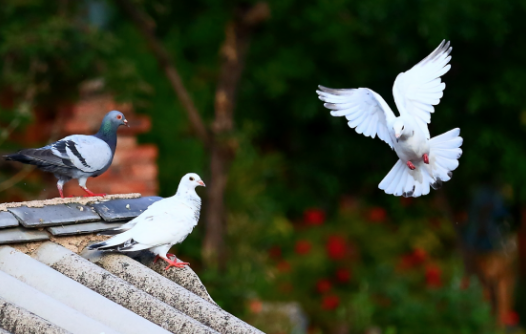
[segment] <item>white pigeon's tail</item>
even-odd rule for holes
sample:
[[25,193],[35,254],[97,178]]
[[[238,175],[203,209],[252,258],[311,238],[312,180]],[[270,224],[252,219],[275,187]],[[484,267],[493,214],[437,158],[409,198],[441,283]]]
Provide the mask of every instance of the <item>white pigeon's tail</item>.
[[463,140],[459,135],[461,130],[457,128],[432,138],[429,142],[430,147],[429,160],[429,164],[425,164],[422,160],[413,163],[417,169],[411,171],[403,160],[398,160],[396,164],[380,183],[379,188],[383,190],[388,194],[392,194],[396,196],[413,197],[418,197],[422,195],[426,195],[430,192],[430,188],[437,189],[445,182],[450,180],[452,175],[452,171],[456,169],[459,164],[458,160],[462,154],[461,147]]

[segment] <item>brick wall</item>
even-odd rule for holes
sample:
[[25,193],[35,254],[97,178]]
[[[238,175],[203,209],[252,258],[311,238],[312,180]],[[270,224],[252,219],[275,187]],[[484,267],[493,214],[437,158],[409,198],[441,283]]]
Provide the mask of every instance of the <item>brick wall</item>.
[[[151,144],[137,144],[137,135],[149,131],[152,125],[148,116],[134,114],[132,106],[128,104],[118,104],[108,95],[98,95],[85,98],[73,106],[71,111],[67,113],[63,122],[62,136],[73,134],[93,134],[97,132],[105,114],[112,110],[119,110],[124,114],[129,123],[130,127],[121,126],[118,131],[117,149],[112,165],[105,173],[98,177],[88,179],[86,187],[95,193],[117,194],[138,192],[145,196],[158,194],[158,183],[157,179],[158,169],[156,162],[158,151],[156,146]],[[72,180],[64,186],[64,196],[85,195],[84,191],[79,188],[77,180]]]

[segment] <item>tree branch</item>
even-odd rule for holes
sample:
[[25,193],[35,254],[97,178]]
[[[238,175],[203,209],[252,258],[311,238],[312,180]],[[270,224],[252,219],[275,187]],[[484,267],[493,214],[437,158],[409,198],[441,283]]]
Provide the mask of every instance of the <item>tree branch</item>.
[[226,257],[224,244],[226,208],[224,201],[224,194],[227,187],[229,166],[235,154],[235,142],[228,137],[234,126],[234,119],[233,115],[238,87],[243,69],[253,27],[268,18],[270,12],[267,4],[262,2],[250,7],[238,10],[233,20],[227,24],[225,31],[225,40],[220,49],[221,63],[215,98],[215,118],[212,125],[213,141],[211,146],[210,167],[210,174],[211,180],[210,185],[207,189],[207,209],[205,215],[206,230],[202,250],[203,259],[206,265],[224,267]]
[[140,10],[128,0],[114,0],[128,15],[143,36],[169,81],[174,91],[186,112],[191,125],[199,139],[204,143],[206,147],[209,147],[211,140],[210,136],[194,103],[183,83],[181,78],[169,54],[154,33],[155,24],[145,13]]

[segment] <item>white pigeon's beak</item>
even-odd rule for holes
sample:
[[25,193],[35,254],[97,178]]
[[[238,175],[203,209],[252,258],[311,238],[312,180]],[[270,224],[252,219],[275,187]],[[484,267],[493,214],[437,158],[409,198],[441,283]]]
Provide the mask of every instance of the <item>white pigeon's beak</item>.
[[400,133],[395,133],[395,138],[398,140],[401,135]]
[[200,180],[196,182],[198,183],[198,184],[204,187],[206,187],[205,183],[201,180]]

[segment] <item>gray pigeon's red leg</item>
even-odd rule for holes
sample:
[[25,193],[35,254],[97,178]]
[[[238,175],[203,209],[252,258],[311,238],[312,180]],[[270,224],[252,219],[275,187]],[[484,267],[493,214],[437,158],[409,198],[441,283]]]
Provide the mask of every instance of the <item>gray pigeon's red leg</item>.
[[63,190],[63,186],[65,182],[61,179],[59,179],[59,181],[57,183],[57,188],[62,199],[63,197],[64,199]]
[[427,154],[425,152],[423,155],[423,159],[424,163],[429,164],[429,158]]
[[177,258],[176,257],[173,261],[168,258],[161,257],[162,259],[168,263],[168,266],[164,269],[167,270],[172,266],[175,267],[182,268],[190,264],[186,262],[177,262]]
[[61,188],[58,184],[57,187],[61,198],[64,198],[62,187]]
[[104,193],[98,194],[92,192],[86,187],[82,187],[81,185],[81,187],[88,195],[84,197],[88,197],[101,196],[103,197],[107,195],[107,194]]
[[416,168],[412,162],[410,160],[409,162],[408,160],[407,165],[410,170],[415,170]]

